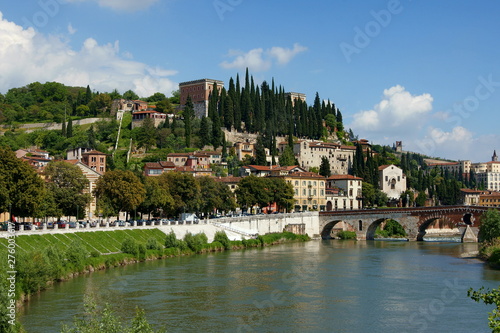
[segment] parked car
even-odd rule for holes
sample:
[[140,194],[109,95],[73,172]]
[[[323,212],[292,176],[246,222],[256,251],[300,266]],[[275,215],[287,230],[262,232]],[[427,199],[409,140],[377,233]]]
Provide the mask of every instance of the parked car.
[[65,220],[61,220],[57,222],[58,228],[65,228],[68,223],[69,222]]
[[118,220],[117,223],[118,226],[123,227],[130,226],[131,224],[129,222],[121,220]]
[[71,221],[67,224],[69,224],[69,228],[79,228],[81,227],[80,223],[74,222],[75,221]]

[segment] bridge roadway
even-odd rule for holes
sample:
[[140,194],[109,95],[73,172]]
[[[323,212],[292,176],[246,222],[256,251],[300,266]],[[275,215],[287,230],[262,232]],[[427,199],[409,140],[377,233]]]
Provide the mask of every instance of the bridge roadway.
[[343,222],[342,229],[356,232],[357,239],[365,239],[369,240],[374,238],[377,227],[384,221],[388,219],[392,219],[400,223],[407,233],[408,240],[423,240],[426,230],[431,223],[439,219],[443,221],[446,225],[459,229],[463,233],[467,232],[466,240],[477,241],[478,228],[481,223],[481,215],[490,208],[489,207],[475,206],[435,206],[433,207],[386,208],[380,209],[370,209],[346,211],[328,211],[319,213],[319,229],[322,238],[329,238],[332,230],[338,223]]

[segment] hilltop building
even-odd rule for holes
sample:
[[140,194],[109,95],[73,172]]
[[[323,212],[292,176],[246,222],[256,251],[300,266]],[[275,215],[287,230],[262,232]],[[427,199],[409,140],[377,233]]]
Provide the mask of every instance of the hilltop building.
[[185,106],[188,96],[190,96],[193,103],[194,111],[195,115],[199,118],[208,116],[208,109],[209,99],[213,89],[214,83],[217,85],[217,90],[220,92],[224,85],[223,81],[205,78],[197,80],[184,82],[179,83],[180,97],[180,103],[181,107]]
[[[312,167],[320,168],[322,157],[327,157],[330,163],[331,174],[348,174],[351,167],[354,156],[356,150],[354,146],[346,146],[335,143],[328,143],[320,141],[301,140],[293,144],[294,146],[293,151],[301,167],[305,169],[309,169]],[[281,154],[287,146],[287,142],[281,142],[277,147]]]

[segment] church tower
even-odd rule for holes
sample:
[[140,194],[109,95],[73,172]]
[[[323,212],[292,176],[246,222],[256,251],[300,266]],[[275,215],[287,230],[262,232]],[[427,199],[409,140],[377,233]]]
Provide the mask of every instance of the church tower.
[[498,162],[498,158],[496,152],[496,151],[495,149],[492,157],[492,161],[496,162],[497,160]]

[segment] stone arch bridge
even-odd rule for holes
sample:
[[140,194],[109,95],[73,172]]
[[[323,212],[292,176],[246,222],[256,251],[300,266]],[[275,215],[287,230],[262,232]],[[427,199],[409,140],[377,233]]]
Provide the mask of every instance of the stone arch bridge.
[[331,232],[339,222],[344,222],[343,229],[356,232],[357,240],[369,240],[374,239],[376,229],[383,222],[388,219],[392,219],[400,223],[407,233],[408,240],[423,240],[426,230],[431,223],[439,219],[456,228],[460,229],[463,234],[468,233],[464,237],[477,240],[478,228],[481,223],[481,215],[491,207],[473,206],[436,206],[434,207],[392,208],[382,209],[372,209],[345,211],[328,211],[319,213],[319,231],[322,238],[326,239],[331,238]]

